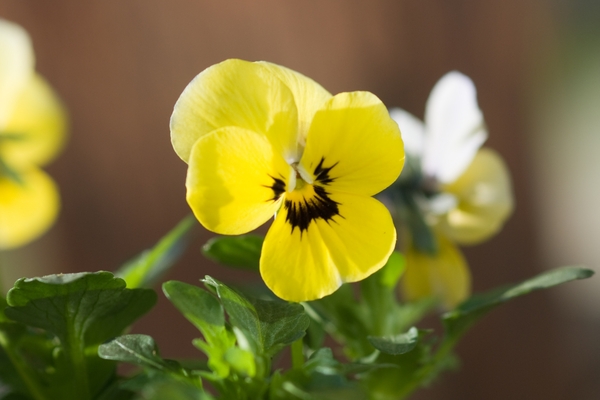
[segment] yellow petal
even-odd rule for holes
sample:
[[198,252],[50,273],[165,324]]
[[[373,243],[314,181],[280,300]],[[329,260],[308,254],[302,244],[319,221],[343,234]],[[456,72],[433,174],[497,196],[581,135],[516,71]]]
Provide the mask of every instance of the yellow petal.
[[452,240],[462,244],[474,244],[487,239],[498,232],[514,208],[513,194],[508,169],[499,155],[491,149],[483,148],[476,155],[473,161],[462,175],[454,183],[444,186],[443,190],[456,196],[458,200],[458,206],[446,214],[439,222],[439,229]]
[[438,253],[434,256],[420,252],[413,246],[409,246],[406,252],[407,269],[401,281],[401,285],[404,296],[407,300],[415,300],[428,297],[437,297],[445,309],[452,309],[470,295],[471,277],[466,261],[458,248],[449,240],[441,235],[437,235]]
[[0,19],[0,132],[4,131],[6,123],[12,111],[13,104],[17,95],[33,73],[34,63],[34,56],[30,38],[26,31],[18,25],[2,19]]
[[26,172],[18,173],[23,183],[17,183],[5,177],[0,177],[0,249],[7,249],[21,246],[33,240],[45,232],[55,220],[59,209],[59,195],[55,184],[47,174],[37,169],[31,169]]
[[48,162],[58,153],[64,142],[67,122],[66,117],[66,112],[60,101],[46,81],[40,76],[36,74],[31,76],[27,84],[22,90],[16,100],[14,108],[3,133],[15,136],[15,139],[3,139],[0,132],[0,157],[7,163],[13,167],[19,169],[32,165],[42,165]]
[[315,115],[308,134],[306,146],[300,165],[308,177],[325,186],[331,191],[371,196],[381,191],[394,182],[399,175],[404,163],[404,154],[403,145],[398,126],[391,118],[386,108],[376,96],[367,92],[340,93],[328,101]]
[[172,143],[176,152],[184,161],[188,162],[192,148],[198,139],[214,130],[230,126],[242,128],[266,135],[279,152],[287,159],[297,157],[298,148],[297,139],[298,117],[293,95],[284,83],[264,65],[245,61],[232,59],[209,67],[194,78],[185,89],[176,103],[170,122]]
[[379,269],[385,264],[395,245],[396,234],[390,214],[382,204],[373,198],[348,194],[330,194],[312,185],[305,185],[302,189],[286,194],[285,204],[279,212],[265,239],[260,264],[261,274],[268,287],[278,296],[289,301],[305,301],[317,299],[332,293],[344,282],[354,282],[365,278]]
[[285,192],[291,175],[292,169],[279,154],[275,152],[271,144],[264,135],[236,127],[227,127],[215,131],[199,139],[194,146],[190,156],[186,183],[187,191],[187,200],[198,220],[209,230],[222,234],[242,234],[252,230],[261,225],[274,215],[281,202],[281,195]]
[[311,122],[316,111],[322,107],[324,103],[333,96],[320,85],[313,80],[297,72],[282,66],[266,62],[259,62],[263,65],[284,82],[284,83],[291,91],[294,97],[298,113],[298,129],[301,136],[300,140],[304,144],[306,140],[306,136]]

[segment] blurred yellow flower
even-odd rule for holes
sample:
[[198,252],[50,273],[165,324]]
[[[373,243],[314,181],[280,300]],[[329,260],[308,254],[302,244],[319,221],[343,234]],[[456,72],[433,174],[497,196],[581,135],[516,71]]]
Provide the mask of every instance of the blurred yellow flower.
[[333,96],[314,81],[294,71],[271,63],[227,60],[200,73],[186,88],[177,102],[171,120],[171,137],[176,153],[189,164],[186,183],[188,203],[199,220],[207,229],[222,234],[243,234],[256,228],[277,214],[265,238],[260,263],[261,274],[266,284],[277,296],[290,301],[305,301],[323,297],[333,292],[344,282],[351,282],[363,279],[383,266],[395,246],[396,234],[390,214],[380,202],[371,197],[393,183],[400,173],[404,159],[403,145],[397,126],[380,100],[368,92],[343,93]]
[[66,119],[65,112],[59,100],[44,79],[34,71],[34,57],[30,38],[24,29],[13,23],[0,19],[0,249],[8,249],[26,244],[46,231],[55,220],[59,207],[58,191],[53,181],[39,167],[51,161],[63,145],[66,127]]
[[404,110],[394,108],[390,113],[399,125],[404,139],[409,167],[399,180],[399,187],[406,192],[402,197],[414,206],[411,211],[420,213],[423,218],[422,229],[414,229],[420,224],[412,224],[407,241],[407,270],[402,282],[403,291],[408,300],[436,295],[446,308],[452,308],[470,295],[470,274],[463,256],[453,242],[460,244],[475,244],[485,240],[497,233],[513,210],[513,197],[509,173],[500,156],[492,150],[480,147],[488,137],[482,114],[477,103],[475,86],[468,77],[457,72],[450,72],[440,79],[433,89],[426,105],[425,124]]

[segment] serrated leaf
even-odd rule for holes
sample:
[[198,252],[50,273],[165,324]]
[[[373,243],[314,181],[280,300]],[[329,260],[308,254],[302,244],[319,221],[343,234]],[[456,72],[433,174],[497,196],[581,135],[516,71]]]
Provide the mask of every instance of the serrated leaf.
[[153,338],[147,335],[139,334],[131,334],[118,337],[106,343],[99,346],[98,351],[98,355],[104,359],[130,363],[159,370],[170,369],[171,365],[163,360],[159,355],[158,349]]
[[71,340],[79,341],[87,346],[101,343],[112,337],[117,335],[134,321],[152,308],[156,301],[156,294],[150,289],[126,289],[124,280],[115,277],[109,272],[92,273],[62,274],[29,279],[23,278],[18,280],[8,294],[7,299],[9,306],[4,312],[10,319],[35,327],[47,330],[57,335],[65,347],[70,345]]
[[114,374],[115,363],[98,358],[95,348],[101,343],[118,334],[153,306],[156,300],[156,294],[150,289],[126,289],[124,281],[107,272],[74,274],[54,275],[38,278],[18,280],[8,294],[7,299],[9,306],[5,310],[5,315],[10,319],[19,323],[44,330],[56,336],[60,342],[53,353],[53,367],[56,371],[51,385],[46,385],[43,390],[48,392],[48,398],[75,398],[79,400],[91,399],[107,382]]
[[369,336],[368,339],[373,346],[380,351],[387,354],[396,355],[407,353],[416,347],[419,337],[419,333],[416,327],[412,327],[406,333],[385,337],[377,337]]
[[235,337],[230,331],[226,329],[223,309],[219,301],[214,295],[199,287],[176,281],[170,281],[163,284],[163,290],[166,296],[183,315],[187,319],[199,329],[206,341],[199,339],[194,340],[193,344],[208,356],[208,365],[217,377],[224,378],[229,375],[230,367],[224,359],[226,351],[235,345]]
[[460,305],[454,310],[443,315],[443,321],[447,336],[447,340],[454,340],[470,327],[475,322],[494,308],[499,305],[514,298],[530,293],[534,291],[553,287],[570,281],[589,278],[595,273],[592,270],[574,267],[565,267],[545,272],[537,276],[510,287],[495,289],[489,292],[472,296]]
[[310,321],[301,304],[278,301],[269,301],[257,299],[249,299],[214,279],[208,276],[203,280],[206,284],[214,287],[233,325],[243,331],[256,355],[272,356],[283,347],[303,337]]
[[194,216],[190,215],[184,219],[166,235],[152,248],[144,251],[121,267],[114,275],[125,280],[129,288],[146,287],[151,287],[179,258],[183,253],[189,243],[191,230],[197,224]]
[[185,283],[176,281],[170,281],[163,284],[163,291],[167,297],[180,312],[210,340],[222,334],[225,329],[225,321],[223,308],[218,300],[211,294],[199,287]]
[[262,245],[264,237],[256,235],[244,235],[240,236],[235,236],[215,237],[211,239],[204,245],[202,250],[204,255],[208,258],[219,263],[232,267],[257,271],[259,270],[259,263]]

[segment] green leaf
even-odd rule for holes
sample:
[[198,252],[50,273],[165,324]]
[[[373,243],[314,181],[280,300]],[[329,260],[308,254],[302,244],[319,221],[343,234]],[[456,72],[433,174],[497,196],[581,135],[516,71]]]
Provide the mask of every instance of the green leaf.
[[190,233],[193,227],[196,226],[195,216],[191,215],[184,219],[173,229],[166,235],[151,249],[144,251],[121,267],[114,275],[125,280],[129,288],[146,287],[150,287],[176,262],[186,249],[191,237]]
[[303,337],[310,321],[301,304],[247,298],[216,280],[208,276],[203,280],[206,284],[214,287],[233,325],[241,330],[249,341],[254,353],[258,355],[272,356],[282,348]]
[[419,333],[416,327],[412,327],[408,332],[390,337],[374,337],[372,336],[368,337],[369,342],[377,349],[384,353],[394,355],[398,355],[410,352],[412,350],[416,347],[419,337]]
[[65,347],[72,345],[71,341],[86,345],[99,344],[120,333],[142,315],[149,311],[156,302],[156,294],[150,289],[125,289],[125,281],[115,277],[109,272],[52,275],[30,279],[23,278],[18,280],[8,294],[7,299],[10,306],[4,311],[9,318],[27,325],[47,330],[57,335]]
[[151,368],[160,370],[171,369],[172,364],[168,363],[160,357],[156,344],[152,337],[140,334],[131,334],[118,337],[106,343],[99,346],[98,351],[98,355],[104,359],[125,362]]
[[113,375],[114,363],[100,359],[97,355],[96,348],[99,344],[117,335],[153,306],[156,300],[156,294],[150,289],[126,289],[124,280],[113,277],[110,272],[99,272],[45,276],[40,278],[18,280],[8,294],[7,298],[9,306],[5,310],[5,315],[12,320],[33,327],[43,329],[55,335],[60,342],[53,351],[53,361],[56,371],[53,384],[46,389],[52,394],[50,398],[72,398],[80,400],[89,399],[102,388]]
[[204,245],[202,250],[204,255],[208,258],[219,263],[232,267],[257,271],[259,270],[259,263],[262,245],[265,237],[254,235],[245,235],[241,236],[237,236],[215,237],[211,239]]
[[376,275],[380,284],[384,287],[394,289],[398,281],[403,274],[406,269],[406,259],[401,253],[394,251],[390,256],[384,267],[373,275]]
[[166,296],[185,317],[200,330],[206,341],[198,339],[193,341],[194,345],[209,357],[208,365],[218,378],[226,378],[229,374],[230,366],[225,359],[226,352],[235,345],[235,336],[226,328],[223,307],[214,295],[199,287],[176,281],[170,281],[163,284],[163,290]]
[[256,374],[256,365],[255,360],[253,354],[249,351],[242,349],[238,347],[231,347],[225,352],[224,356],[224,360],[230,365],[233,370],[242,376],[249,377],[254,377]]
[[193,324],[197,327],[208,340],[214,339],[223,333],[225,329],[225,321],[223,308],[218,300],[211,294],[199,287],[185,283],[176,281],[170,281],[163,284],[163,291],[166,296],[181,313]]
[[301,399],[313,400],[336,399],[366,399],[366,395],[356,383],[348,380],[345,375],[363,372],[377,368],[370,365],[344,364],[334,359],[331,349],[323,348],[313,353],[301,368],[297,368],[290,370],[284,374],[275,373],[272,378],[269,398],[276,400]]
[[448,340],[455,340],[463,333],[474,323],[494,308],[499,305],[509,300],[532,292],[538,290],[550,288],[570,281],[589,278],[595,273],[592,270],[574,267],[565,267],[546,272],[518,284],[504,288],[499,288],[483,294],[474,295],[461,304],[454,310],[443,315],[443,321]]

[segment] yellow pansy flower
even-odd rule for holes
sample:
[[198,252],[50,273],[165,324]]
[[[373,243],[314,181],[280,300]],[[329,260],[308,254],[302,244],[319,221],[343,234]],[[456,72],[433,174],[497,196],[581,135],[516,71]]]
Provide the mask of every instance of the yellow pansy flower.
[[59,207],[58,192],[56,186],[49,176],[38,168],[52,160],[63,145],[66,127],[65,112],[60,102],[46,81],[35,72],[33,52],[30,39],[25,30],[16,24],[0,19],[0,249],[8,249],[23,245],[45,232],[55,220]]
[[369,92],[342,93],[333,96],[314,81],[294,71],[271,63],[228,60],[204,70],[188,85],[177,102],[171,120],[171,137],[175,151],[189,165],[186,182],[188,202],[197,218],[208,229],[219,234],[244,234],[265,223],[275,214],[275,219],[266,236],[260,261],[260,272],[266,284],[277,296],[290,301],[304,301],[320,298],[333,292],[344,282],[354,282],[365,278],[383,266],[395,246],[396,233],[391,216],[383,204],[371,197],[393,183],[400,173],[404,159],[403,145],[397,125],[379,99]]
[[480,148],[488,137],[482,114],[477,103],[475,86],[467,76],[457,72],[450,72],[440,79],[433,89],[426,105],[425,124],[402,109],[391,109],[391,114],[400,126],[410,167],[398,182],[397,189],[403,191],[402,197],[414,206],[410,211],[420,213],[429,232],[412,228],[406,243],[407,271],[402,281],[403,291],[408,300],[429,296],[437,296],[447,308],[452,308],[469,296],[471,278],[464,258],[455,244],[475,244],[487,239],[499,231],[513,209],[513,197],[509,173],[500,156],[489,148]]

